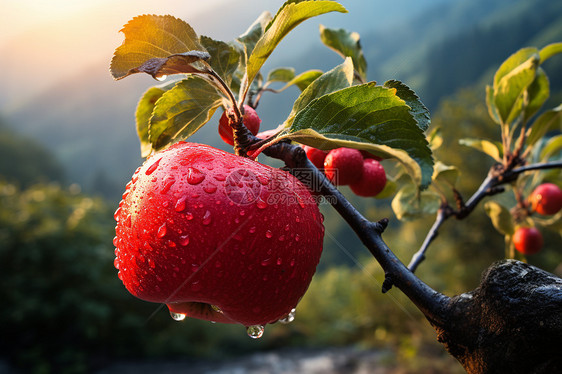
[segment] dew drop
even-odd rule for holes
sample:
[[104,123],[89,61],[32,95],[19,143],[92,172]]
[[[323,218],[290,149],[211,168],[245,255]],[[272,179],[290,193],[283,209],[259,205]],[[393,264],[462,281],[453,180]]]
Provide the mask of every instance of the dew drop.
[[284,228],[285,231],[289,231],[290,230],[290,226],[288,223]]
[[256,206],[260,209],[264,209],[269,205],[266,202],[260,199],[259,199],[256,204]]
[[205,174],[204,174],[199,170],[195,168],[191,167],[190,167],[188,168],[187,169],[187,175],[186,177],[189,184],[196,185],[202,182],[205,178]]
[[193,214],[189,212],[188,211],[185,215],[185,219],[189,221],[193,219]]
[[163,223],[158,230],[157,235],[158,238],[161,238],[165,236],[167,232],[167,230],[166,223]]
[[184,196],[177,200],[177,201],[174,208],[177,212],[180,212],[184,210],[186,206],[186,197]]
[[217,186],[213,184],[209,184],[205,186],[204,185],[203,189],[206,193],[211,194],[215,193],[217,189]]
[[248,336],[253,339],[258,339],[262,337],[264,333],[264,326],[260,325],[253,325],[248,327],[247,327],[246,331],[247,331]]
[[169,178],[167,178],[161,190],[160,191],[161,194],[167,194],[175,182],[175,179],[171,177]]
[[121,211],[121,207],[118,207],[114,214],[114,217],[115,221],[119,222],[119,215]]
[[276,264],[278,265],[282,265],[282,258],[280,257],[278,258],[277,259]]
[[161,160],[161,158],[160,158],[151,165],[145,172],[146,175],[150,175],[151,174],[157,169],[159,164]]
[[177,313],[170,311],[170,314],[172,318],[176,321],[182,321],[186,318],[186,314],[181,313]]
[[156,265],[155,265],[154,261],[150,258],[148,258],[148,263],[150,267],[150,268],[154,269]]
[[252,234],[256,232],[256,228],[257,227],[253,226],[249,229],[249,233]]
[[265,259],[261,261],[261,265],[265,267],[266,266],[267,266],[271,263],[272,259],[270,258],[266,258],[268,259]]
[[129,214],[126,219],[125,221],[125,225],[129,228],[131,228],[132,224],[132,219],[130,214]]
[[267,238],[272,238],[273,235],[271,231],[269,230],[268,229],[265,235]]
[[203,218],[202,224],[205,225],[209,225],[211,222],[212,221],[211,212],[207,210]]
[[118,247],[119,241],[119,239],[116,235],[113,239],[113,245],[116,247]]
[[295,318],[296,309],[293,308],[288,314],[283,317],[279,319],[279,322],[283,324],[287,324],[293,322]]
[[155,79],[159,81],[163,81],[167,79],[167,75],[163,75],[155,77]]
[[285,236],[284,235],[280,235],[282,236],[279,236],[278,240],[282,242],[283,241],[285,240]]
[[214,178],[218,181],[224,181],[226,180],[226,176],[223,174],[218,174],[214,175]]
[[183,236],[181,236],[179,242],[180,245],[185,247],[186,246],[189,244],[190,240],[189,236],[187,235]]

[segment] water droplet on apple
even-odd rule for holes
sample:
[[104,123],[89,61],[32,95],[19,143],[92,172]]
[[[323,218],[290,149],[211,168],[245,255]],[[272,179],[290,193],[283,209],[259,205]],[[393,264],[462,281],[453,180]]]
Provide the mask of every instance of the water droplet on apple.
[[205,174],[201,172],[201,171],[197,169],[192,167],[188,167],[187,170],[187,174],[186,178],[189,184],[194,185],[196,185],[202,182],[205,178]]
[[161,194],[165,194],[169,192],[170,188],[172,187],[175,182],[175,179],[172,177],[167,177],[161,190],[160,191]]
[[181,313],[177,313],[170,311],[170,314],[172,318],[176,321],[182,321],[186,318],[186,314]]
[[256,228],[257,227],[253,226],[249,229],[249,233],[252,234],[256,232]]
[[157,232],[157,237],[160,238],[164,237],[166,235],[167,231],[166,223],[164,222],[160,227]]
[[207,210],[203,218],[202,224],[205,225],[209,225],[211,222],[212,221],[211,212]]
[[114,217],[115,221],[119,222],[119,215],[121,211],[121,207],[118,207],[115,212],[114,215]]
[[186,206],[186,197],[184,196],[177,200],[177,201],[174,208],[177,212],[180,212],[184,210]]
[[148,175],[152,174],[158,167],[159,164],[161,160],[161,158],[158,159],[158,160],[154,162],[151,166],[146,169],[145,174]]
[[189,212],[188,211],[185,215],[186,221],[187,219],[189,221],[193,219],[193,214]]
[[186,246],[189,244],[190,240],[188,235],[184,235],[186,236],[181,236],[179,242],[180,245],[185,247]]
[[284,235],[280,235],[282,236],[279,236],[278,240],[282,242],[283,241],[285,240],[285,236]]
[[256,204],[256,206],[260,209],[264,209],[269,205],[266,202],[260,199],[259,199]]
[[251,325],[253,326],[248,326],[246,330],[249,337],[253,339],[258,339],[262,337],[264,332],[264,326],[260,325]]
[[294,307],[288,314],[280,319],[279,318],[279,322],[283,324],[287,324],[293,322],[295,318],[296,309]]
[[159,81],[163,81],[167,79],[167,75],[163,75],[155,77],[155,79]]
[[203,189],[206,193],[211,194],[215,193],[217,189],[217,186],[213,184],[209,184],[205,186],[204,185]]
[[269,230],[268,229],[265,235],[267,238],[272,238],[273,235],[271,231]]

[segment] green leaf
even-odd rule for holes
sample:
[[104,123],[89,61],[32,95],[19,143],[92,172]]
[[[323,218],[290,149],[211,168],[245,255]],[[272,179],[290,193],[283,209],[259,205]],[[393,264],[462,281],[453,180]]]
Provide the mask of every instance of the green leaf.
[[416,219],[428,215],[433,215],[438,211],[441,203],[440,196],[431,191],[425,191],[419,192],[413,185],[406,185],[398,191],[391,204],[393,210],[397,218],[400,220],[406,221]]
[[146,73],[158,80],[164,80],[168,75],[179,74],[196,74],[200,73],[204,74],[209,72],[209,68],[204,62],[210,58],[210,56],[207,52],[197,51],[191,51],[173,55],[163,58],[153,58],[146,61],[140,66],[130,69],[126,75],[117,79],[121,79],[135,73]]
[[490,218],[494,227],[501,233],[505,235],[513,235],[514,229],[513,220],[511,214],[508,209],[503,206],[495,201],[489,201],[485,203],[484,207],[487,214]]
[[538,117],[534,122],[530,129],[530,133],[529,134],[526,141],[529,146],[533,145],[540,139],[549,131],[554,129],[558,129],[562,130],[562,104],[555,108],[545,112]]
[[534,81],[532,83],[527,89],[528,97],[528,102],[525,108],[524,115],[523,119],[525,123],[541,108],[550,95],[549,81],[547,76],[543,69],[539,67]]
[[240,64],[240,52],[233,46],[221,41],[214,40],[211,38],[205,36],[201,36],[200,42],[210,55],[210,60],[208,61],[212,69],[229,85],[232,80],[232,76]]
[[500,81],[507,75],[513,72],[513,70],[517,69],[531,58],[535,58],[539,56],[539,52],[537,48],[533,47],[527,47],[519,50],[506,59],[498,69],[495,74],[493,84],[495,89],[499,85]]
[[237,38],[237,41],[243,45],[245,58],[244,59],[244,67],[248,60],[250,55],[259,39],[263,36],[264,31],[266,27],[272,20],[272,16],[270,12],[265,11],[261,13],[254,23],[248,28],[246,32]]
[[341,55],[344,59],[347,57],[351,57],[356,71],[364,82],[367,80],[367,63],[360,44],[360,35],[356,32],[349,32],[343,29],[338,30],[327,28],[320,24],[320,33],[321,41],[327,46]]
[[242,82],[240,97],[243,101],[246,95],[250,85],[269,56],[280,42],[291,30],[304,21],[312,17],[335,11],[346,13],[347,11],[342,5],[332,1],[318,1],[306,1],[295,3],[287,2],[277,14],[272,22],[268,25],[267,30],[260,38],[255,45],[248,59],[246,67],[246,75]]
[[324,74],[321,70],[308,70],[298,75],[286,84],[280,91],[285,89],[295,84],[302,92],[318,78]]
[[323,74],[306,87],[294,103],[292,110],[284,124],[288,127],[293,123],[294,118],[300,110],[304,109],[312,100],[340,89],[350,87],[353,81],[353,64],[350,58],[347,58],[342,64]]
[[271,70],[268,74],[268,75],[266,79],[266,82],[288,82],[295,78],[295,72],[294,68],[291,68],[282,67]]
[[123,44],[116,49],[110,65],[110,70],[114,79],[120,79],[130,74],[130,70],[140,67],[148,60],[155,58],[165,58],[173,55],[180,54],[190,51],[204,51],[196,34],[189,24],[179,19],[169,15],[160,16],[156,15],[141,15],[130,20],[121,31],[126,36]]
[[534,54],[524,62],[518,65],[504,75],[502,77],[494,87],[494,102],[499,115],[503,123],[509,123],[519,116],[523,108],[523,103],[519,97],[524,94],[535,78],[539,60],[538,54]]
[[502,123],[494,99],[494,90],[492,86],[487,85],[486,88],[486,102],[488,110],[488,112],[490,116],[494,122],[501,125]]
[[433,172],[433,159],[425,135],[410,112],[410,107],[396,94],[396,90],[378,86],[374,82],[356,86],[348,87],[322,96],[313,100],[303,109],[297,112],[291,127],[279,136],[322,149],[329,149],[337,147],[347,147],[371,151],[373,154],[396,159],[403,164],[409,174],[420,187],[425,188],[430,183]]
[[549,139],[544,146],[541,151],[540,155],[540,159],[543,161],[548,161],[548,160],[552,155],[557,153],[561,151],[562,149],[562,135],[558,135]]
[[384,87],[396,89],[396,95],[406,102],[407,105],[411,107],[410,112],[414,117],[416,121],[418,126],[422,131],[426,131],[429,127],[430,123],[430,118],[429,111],[421,101],[417,95],[408,86],[403,83],[399,81],[394,80],[390,80],[384,83]]
[[459,144],[467,146],[473,148],[482,152],[490,156],[495,160],[502,163],[502,158],[503,156],[501,144],[493,142],[487,140],[466,138],[459,140]]
[[434,173],[432,178],[434,182],[437,181],[437,182],[441,181],[444,182],[450,186],[454,187],[458,179],[459,171],[457,167],[449,165],[446,165],[439,161],[436,161],[434,168]]
[[162,86],[157,86],[149,88],[142,96],[137,106],[135,115],[136,121],[137,133],[139,137],[141,148],[141,156],[146,157],[152,153],[152,145],[149,140],[148,132],[150,119],[154,108],[157,101],[167,90],[171,89],[176,82],[173,85],[169,84]]
[[205,80],[196,76],[192,76],[177,83],[175,87],[163,94],[161,98],[157,101],[150,120],[149,133],[149,139],[153,148],[157,151],[164,148],[172,142],[178,140],[186,139],[192,135],[202,126],[209,121],[217,108],[221,105],[222,97],[214,87]]
[[540,64],[542,64],[547,60],[557,54],[562,53],[562,42],[557,42],[559,43],[553,43],[548,45],[541,49],[539,53],[540,57]]

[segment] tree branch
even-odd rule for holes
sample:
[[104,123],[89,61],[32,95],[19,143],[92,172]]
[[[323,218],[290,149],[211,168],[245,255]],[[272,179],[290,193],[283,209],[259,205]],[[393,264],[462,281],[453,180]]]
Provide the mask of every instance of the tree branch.
[[425,258],[425,254],[429,246],[435,239],[438,235],[438,231],[442,224],[449,218],[453,216],[460,220],[466,218],[485,197],[494,195],[503,191],[502,185],[510,182],[516,179],[519,174],[530,171],[558,168],[562,168],[562,161],[554,161],[552,162],[540,163],[523,166],[511,169],[503,169],[502,165],[494,165],[490,170],[487,176],[477,190],[459,210],[453,210],[447,204],[447,208],[440,208],[435,221],[432,227],[428,233],[421,247],[413,256],[408,267],[413,273],[420,264]]
[[349,201],[327,179],[307,158],[303,148],[287,143],[277,143],[265,149],[264,154],[284,161],[290,169],[306,170],[309,174],[304,179],[301,172],[294,174],[297,178],[301,176],[301,181],[312,189],[319,188],[319,195],[331,197],[327,199],[341,216],[347,222],[384,270],[386,279],[383,285],[383,293],[390,289],[389,285],[395,285],[420,309],[431,323],[440,323],[444,317],[444,310],[450,298],[435,291],[417,277],[399,260],[382,239],[382,234],[389,220],[385,219],[378,222],[371,222],[361,215]]

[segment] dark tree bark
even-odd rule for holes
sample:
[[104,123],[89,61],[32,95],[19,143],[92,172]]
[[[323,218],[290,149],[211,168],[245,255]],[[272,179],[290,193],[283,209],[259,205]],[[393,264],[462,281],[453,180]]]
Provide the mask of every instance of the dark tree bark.
[[449,353],[459,360],[468,373],[562,373],[562,280],[554,275],[533,266],[514,260],[507,260],[493,264],[483,275],[480,286],[473,291],[451,298],[444,312],[442,323],[438,325],[433,323],[438,335],[438,340],[445,346]]

